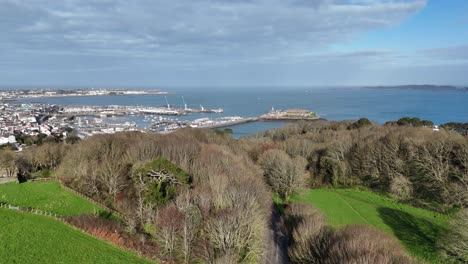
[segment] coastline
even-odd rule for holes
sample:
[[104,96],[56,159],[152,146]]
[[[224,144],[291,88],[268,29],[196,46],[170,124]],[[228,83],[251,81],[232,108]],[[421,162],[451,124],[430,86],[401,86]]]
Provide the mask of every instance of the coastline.
[[[143,95],[167,95],[171,93],[164,91],[156,91],[134,90],[136,91],[128,90],[100,90],[96,91],[90,90],[83,90],[75,91],[75,93],[59,93],[58,94],[59,90],[42,90],[44,91],[37,90],[33,90],[27,91],[28,93],[17,94],[16,91],[10,91],[8,90],[4,91],[0,91],[0,101],[18,101],[22,99],[28,99],[30,100],[48,98],[67,98],[80,97],[103,96],[120,96]],[[31,91],[35,91],[32,94]]]

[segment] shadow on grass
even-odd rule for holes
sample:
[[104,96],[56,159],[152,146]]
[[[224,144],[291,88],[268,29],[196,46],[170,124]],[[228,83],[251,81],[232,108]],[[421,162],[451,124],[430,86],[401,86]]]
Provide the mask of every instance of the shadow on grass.
[[416,217],[406,212],[399,210],[386,207],[381,207],[377,209],[380,215],[383,220],[393,231],[395,235],[409,251],[428,260],[437,260],[439,255],[437,251],[436,244],[437,238],[447,230],[445,228],[437,224],[431,222],[423,218]]

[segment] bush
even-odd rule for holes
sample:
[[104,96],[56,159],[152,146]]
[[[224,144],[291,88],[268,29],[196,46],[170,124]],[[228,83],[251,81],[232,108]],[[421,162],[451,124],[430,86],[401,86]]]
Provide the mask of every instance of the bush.
[[335,232],[331,246],[328,250],[327,259],[323,262],[330,264],[353,263],[369,263],[390,264],[397,263],[401,264],[414,262],[406,253],[404,249],[396,239],[385,233],[368,226],[362,225],[351,225]]
[[370,119],[365,118],[361,118],[347,127],[349,128],[347,129],[357,129],[372,125],[372,123],[368,120]]
[[285,228],[290,241],[290,246],[288,250],[288,254],[292,263],[298,263],[302,264],[311,263],[325,263],[330,264],[353,263],[380,263],[384,264],[403,263],[413,263],[413,260],[407,255],[405,251],[397,240],[388,234],[368,226],[354,225],[345,227],[335,231],[326,225],[325,217],[316,208],[302,204],[292,204],[286,209],[285,216]]
[[53,176],[53,172],[49,169],[44,169],[39,171],[38,171],[33,174],[34,177],[37,178],[49,178]]
[[158,251],[158,246],[150,241],[145,241],[135,236],[128,235],[122,226],[114,221],[100,217],[88,215],[79,215],[81,216],[67,217],[65,221],[74,226],[93,236],[109,242],[120,247],[135,251],[144,256],[153,259]]
[[464,208],[458,212],[448,226],[450,227],[443,237],[439,240],[439,247],[445,254],[449,256],[454,257],[461,263],[468,263],[468,208]]
[[292,263],[321,263],[327,256],[332,236],[332,231],[326,225],[326,220],[322,213],[317,208],[303,204],[292,204],[286,209],[285,216],[285,224],[291,243],[288,254]]
[[413,189],[412,184],[410,180],[403,176],[398,176],[394,178],[393,178],[390,183],[390,192],[394,195],[402,199],[406,199],[411,198],[413,193]]
[[73,135],[69,135],[71,136],[67,136],[65,140],[66,143],[69,144],[75,144],[79,142],[81,140],[80,137]]

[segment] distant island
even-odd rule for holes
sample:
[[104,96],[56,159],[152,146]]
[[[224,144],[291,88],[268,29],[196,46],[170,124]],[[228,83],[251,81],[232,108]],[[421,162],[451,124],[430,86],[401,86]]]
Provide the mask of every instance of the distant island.
[[409,90],[415,90],[436,91],[462,91],[466,92],[468,91],[468,87],[459,87],[447,85],[403,85],[399,86],[377,86],[363,87],[365,88],[378,90],[379,89],[390,89]]

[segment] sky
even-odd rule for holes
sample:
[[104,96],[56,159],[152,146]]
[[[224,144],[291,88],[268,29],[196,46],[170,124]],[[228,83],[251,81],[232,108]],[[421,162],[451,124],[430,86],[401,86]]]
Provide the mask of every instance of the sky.
[[0,0],[0,85],[13,87],[32,86],[103,87],[222,86],[250,87],[257,86],[348,86],[371,85],[428,84],[468,85],[468,1],[464,0],[134,0]]

